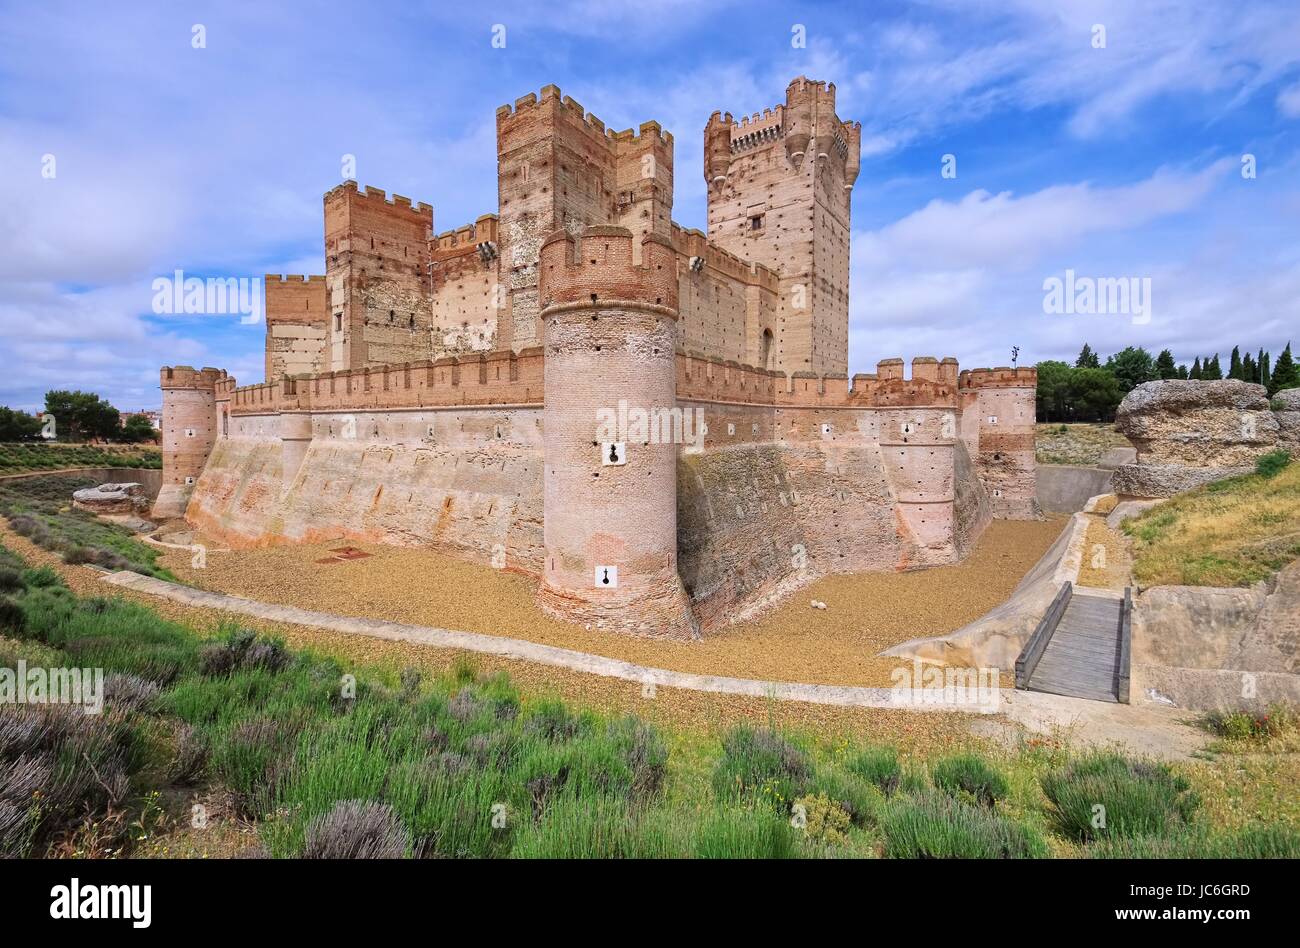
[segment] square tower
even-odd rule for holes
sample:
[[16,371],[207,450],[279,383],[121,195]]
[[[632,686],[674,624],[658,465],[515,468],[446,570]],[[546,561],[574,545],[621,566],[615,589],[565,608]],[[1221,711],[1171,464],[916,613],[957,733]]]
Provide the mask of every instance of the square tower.
[[433,330],[430,285],[430,249],[433,221],[432,206],[423,203],[413,206],[409,198],[394,194],[390,200],[384,191],[369,187],[360,192],[355,181],[348,180],[324,195],[327,324],[325,370],[334,371],[429,359]]
[[672,137],[655,122],[643,123],[638,131],[615,132],[552,84],[497,110],[499,237],[499,277],[505,284],[502,300],[507,310],[497,324],[499,345],[517,351],[541,343],[537,268],[541,243],[558,229],[577,235],[587,226],[624,226],[639,238],[634,247],[639,260],[640,237],[651,232],[667,237],[671,231],[673,154]]
[[765,266],[777,273],[780,281],[779,304],[768,325],[747,326],[749,352],[760,353],[766,367],[788,372],[809,371],[819,374],[847,373],[850,210],[852,188],[859,170],[860,124],[841,121],[835,113],[835,85],[799,77],[788,85],[786,103],[736,122],[730,114],[714,113],[705,129],[705,178],[708,189],[708,241],[742,258]]

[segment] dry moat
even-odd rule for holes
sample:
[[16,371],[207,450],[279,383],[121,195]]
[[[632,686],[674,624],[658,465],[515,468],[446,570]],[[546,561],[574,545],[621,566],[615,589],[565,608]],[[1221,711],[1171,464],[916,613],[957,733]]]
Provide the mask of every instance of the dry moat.
[[[170,552],[159,561],[185,581],[199,587],[259,600],[342,614],[519,638],[679,671],[820,684],[888,685],[899,660],[876,657],[881,650],[909,639],[951,631],[975,619],[1004,600],[1062,530],[1064,517],[1039,521],[995,521],[987,528],[970,557],[958,564],[900,573],[866,573],[825,577],[809,585],[759,619],[726,627],[696,642],[633,637],[557,621],[542,614],[534,603],[534,582],[526,577],[473,564],[430,550],[344,542],[207,553],[205,569],[192,569],[190,552]],[[371,555],[349,559],[329,552],[349,546]],[[826,610],[810,607],[812,599],[826,603]]]

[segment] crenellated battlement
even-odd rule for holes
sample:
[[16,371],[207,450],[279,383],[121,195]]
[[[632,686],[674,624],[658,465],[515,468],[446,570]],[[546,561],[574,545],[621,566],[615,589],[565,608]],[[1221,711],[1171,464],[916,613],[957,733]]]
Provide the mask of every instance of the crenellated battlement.
[[176,390],[187,389],[203,391],[213,391],[218,383],[228,378],[226,370],[209,367],[197,369],[187,365],[165,366],[160,369],[160,385],[163,390]]
[[684,228],[675,222],[671,225],[670,234],[671,242],[680,256],[701,258],[707,268],[714,270],[747,285],[760,287],[774,293],[779,291],[780,285],[779,275],[764,265],[746,260],[710,242],[703,232],[694,228]]
[[264,275],[264,283],[268,284],[275,283],[324,283],[325,279],[324,275],[280,274],[271,274],[269,273]]
[[1037,367],[999,367],[997,368],[979,368],[961,371],[958,381],[959,387],[965,389],[990,388],[1037,388]]
[[539,290],[543,307],[576,303],[619,301],[658,305],[676,313],[678,298],[675,252],[669,240],[649,233],[640,241],[641,264],[634,263],[632,233],[625,228],[605,226],[587,227],[577,241],[567,231],[556,231],[543,243],[540,253]]
[[428,226],[432,227],[433,209],[430,204],[423,202],[413,205],[411,199],[394,193],[390,198],[384,190],[367,185],[362,191],[355,180],[349,178],[325,193],[324,197],[327,203],[332,199],[341,199],[349,197],[354,201],[363,202],[367,206],[391,212],[409,212],[411,216],[426,221]]
[[462,252],[469,246],[475,247],[487,241],[497,242],[499,220],[496,214],[480,215],[473,224],[466,224],[454,229],[439,233],[433,239],[433,248],[436,259],[440,252],[449,251]]
[[515,100],[514,105],[504,104],[496,110],[498,134],[506,133],[522,121],[530,120],[537,110],[549,107],[563,114],[572,122],[580,125],[596,136],[606,139],[611,148],[632,143],[640,144],[649,141],[670,145],[674,137],[656,121],[643,122],[638,129],[627,129],[619,131],[607,128],[603,120],[592,113],[586,112],[583,106],[571,97],[562,94],[558,86],[548,84],[541,89],[539,94],[530,93]]

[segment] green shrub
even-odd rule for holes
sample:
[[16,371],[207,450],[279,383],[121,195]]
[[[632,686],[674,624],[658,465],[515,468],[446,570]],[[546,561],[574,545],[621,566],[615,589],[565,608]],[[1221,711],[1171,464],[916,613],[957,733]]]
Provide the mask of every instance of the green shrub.
[[774,730],[756,730],[748,726],[738,726],[730,731],[723,739],[723,755],[714,773],[713,783],[716,796],[723,801],[756,800],[772,806],[779,812],[788,812],[792,802],[806,791],[812,770],[806,753]]
[[1278,474],[1290,463],[1291,459],[1289,452],[1285,450],[1276,450],[1260,456],[1256,461],[1256,474],[1266,478],[1273,478]]
[[0,593],[8,593],[20,591],[25,588],[21,574],[21,570],[10,566],[0,566]]
[[1008,787],[1004,777],[976,754],[960,754],[937,761],[932,770],[934,785],[952,796],[962,792],[967,793],[982,805],[991,806],[1006,795]]
[[1293,709],[1283,704],[1275,704],[1265,712],[1256,714],[1244,711],[1213,711],[1205,717],[1205,725],[1220,736],[1233,740],[1247,740],[1262,741],[1294,731],[1297,726],[1297,716]]
[[11,598],[6,596],[0,596],[0,634],[15,637],[22,637],[25,630],[26,620],[26,615],[22,606]]
[[47,565],[38,568],[24,570],[21,576],[23,583],[29,588],[45,588],[62,586],[63,582],[56,571]]
[[899,795],[888,807],[881,824],[885,837],[885,856],[892,858],[1042,858],[1049,854],[1046,844],[1036,832],[985,808],[933,791],[913,795]]
[[1182,831],[1199,804],[1199,799],[1189,790],[1185,779],[1172,773],[1165,764],[1146,761],[1131,761],[1111,751],[1097,751],[1076,759],[1063,768],[1044,775],[1041,780],[1042,788],[1054,807],[1053,817],[1064,836],[1084,842],[1095,839],[1169,835]]
[[886,794],[892,794],[898,787],[901,777],[901,770],[896,749],[890,746],[867,747],[850,759],[846,765],[848,770],[875,785]]
[[1165,837],[1107,838],[1088,844],[1087,854],[1090,858],[1117,859],[1300,859],[1300,833],[1283,827],[1267,826],[1254,826],[1236,832],[1218,833],[1188,831]]
[[884,805],[882,790],[852,772],[848,772],[832,767],[821,767],[816,772],[810,786],[810,792],[828,797],[848,814],[853,824],[861,827],[877,822]]
[[822,794],[814,794],[802,797],[795,801],[793,808],[794,812],[802,817],[802,828],[810,840],[827,845],[841,845],[847,841],[847,832],[852,822],[850,814],[837,802]]
[[796,835],[788,819],[765,808],[727,808],[707,812],[693,832],[693,856],[707,859],[783,859],[795,857]]

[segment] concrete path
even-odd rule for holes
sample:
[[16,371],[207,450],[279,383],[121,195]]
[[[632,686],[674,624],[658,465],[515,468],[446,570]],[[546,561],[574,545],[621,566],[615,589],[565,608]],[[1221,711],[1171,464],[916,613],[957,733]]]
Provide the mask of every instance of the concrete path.
[[268,603],[188,587],[127,571],[103,575],[105,582],[191,606],[228,612],[271,621],[498,656],[659,687],[838,706],[997,715],[975,722],[974,733],[1015,744],[1024,733],[1060,735],[1085,744],[1123,744],[1132,751],[1164,757],[1186,757],[1206,742],[1206,736],[1189,725],[1186,712],[1164,707],[1119,705],[1002,688],[976,702],[935,701],[935,693],[910,689],[806,684],[745,679],[677,672],[518,639],[345,616]]
[[102,581],[188,605],[239,614],[265,620],[432,646],[487,654],[635,682],[651,686],[838,706],[974,713],[995,713],[999,711],[996,689],[986,700],[944,700],[941,692],[875,687],[821,685],[746,679],[677,672],[518,639],[333,614],[268,603],[179,585],[128,571],[106,574]]
[[1209,743],[1209,736],[1193,724],[1194,712],[1155,705],[1128,705],[1029,691],[1004,692],[1002,708],[1005,718],[993,718],[975,721],[973,732],[1014,746],[1026,733],[1059,738],[1071,743],[1100,747],[1122,746],[1131,753],[1170,759],[1186,759]]

